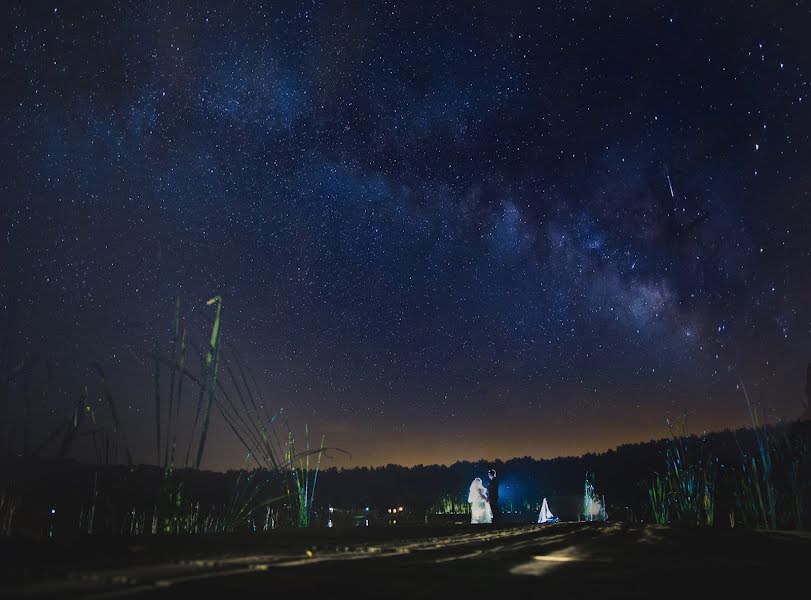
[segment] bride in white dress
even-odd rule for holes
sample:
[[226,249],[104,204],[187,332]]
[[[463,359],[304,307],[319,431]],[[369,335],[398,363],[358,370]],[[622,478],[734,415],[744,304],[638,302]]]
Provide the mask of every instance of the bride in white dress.
[[483,524],[492,523],[493,516],[491,508],[488,501],[488,493],[482,482],[481,478],[476,477],[472,482],[469,491],[468,501],[471,505],[471,524]]

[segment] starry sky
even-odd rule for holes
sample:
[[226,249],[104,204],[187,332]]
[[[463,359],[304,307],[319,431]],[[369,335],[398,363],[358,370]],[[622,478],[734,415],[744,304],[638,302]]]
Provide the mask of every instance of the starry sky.
[[[62,418],[93,360],[106,365],[138,462],[154,462],[152,376],[130,348],[168,334],[177,293],[193,336],[205,339],[213,312],[204,302],[217,293],[223,296],[223,334],[256,373],[266,402],[353,455],[331,459],[328,466],[434,463],[530,455],[539,458],[578,454],[666,436],[665,419],[687,412],[690,431],[717,430],[749,422],[739,380],[773,417],[792,418],[801,412],[806,363],[811,359],[811,41],[811,5],[807,2],[718,2],[398,2],[2,3],[0,50],[0,308],[5,319],[15,298],[14,342],[17,354],[36,353],[53,361],[60,385],[39,410],[38,423]],[[242,464],[244,450],[217,419],[204,466],[222,468]]]

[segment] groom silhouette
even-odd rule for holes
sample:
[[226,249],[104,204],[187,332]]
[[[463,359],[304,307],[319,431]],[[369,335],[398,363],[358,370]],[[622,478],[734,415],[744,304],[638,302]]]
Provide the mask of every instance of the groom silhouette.
[[498,492],[499,494],[498,486],[499,484],[496,471],[492,468],[488,470],[488,476],[490,480],[488,487],[488,493],[489,503],[492,511],[493,519],[493,525],[501,525],[501,514],[498,505]]

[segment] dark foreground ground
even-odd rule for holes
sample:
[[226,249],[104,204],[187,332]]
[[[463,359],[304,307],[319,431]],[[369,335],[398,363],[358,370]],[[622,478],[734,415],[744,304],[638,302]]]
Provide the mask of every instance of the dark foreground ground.
[[608,522],[506,527],[498,530],[455,526],[274,532],[266,535],[157,538],[140,541],[90,539],[72,544],[37,544],[7,539],[1,542],[0,597],[104,598],[135,597],[163,598],[287,596],[334,598],[577,598],[724,597],[776,597],[791,590],[805,598],[811,578],[811,534],[736,530],[686,530]]

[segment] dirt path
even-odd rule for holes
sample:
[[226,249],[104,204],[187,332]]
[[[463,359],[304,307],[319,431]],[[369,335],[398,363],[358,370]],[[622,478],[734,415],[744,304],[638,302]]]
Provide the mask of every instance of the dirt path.
[[805,569],[811,554],[811,535],[776,532],[679,530],[662,527],[615,524],[558,523],[554,525],[514,527],[500,530],[465,530],[458,532],[423,530],[382,532],[365,539],[356,535],[329,532],[274,546],[273,536],[266,536],[266,549],[260,552],[208,552],[201,558],[149,562],[106,569],[79,567],[56,578],[22,583],[0,590],[11,597],[108,598],[148,596],[237,598],[243,594],[280,593],[335,594],[338,590],[350,592],[351,597],[414,597],[455,596],[461,593],[488,594],[528,594],[564,593],[568,596],[639,597],[684,595],[703,597],[711,588],[730,594],[774,593],[799,583],[803,588],[810,573]]

